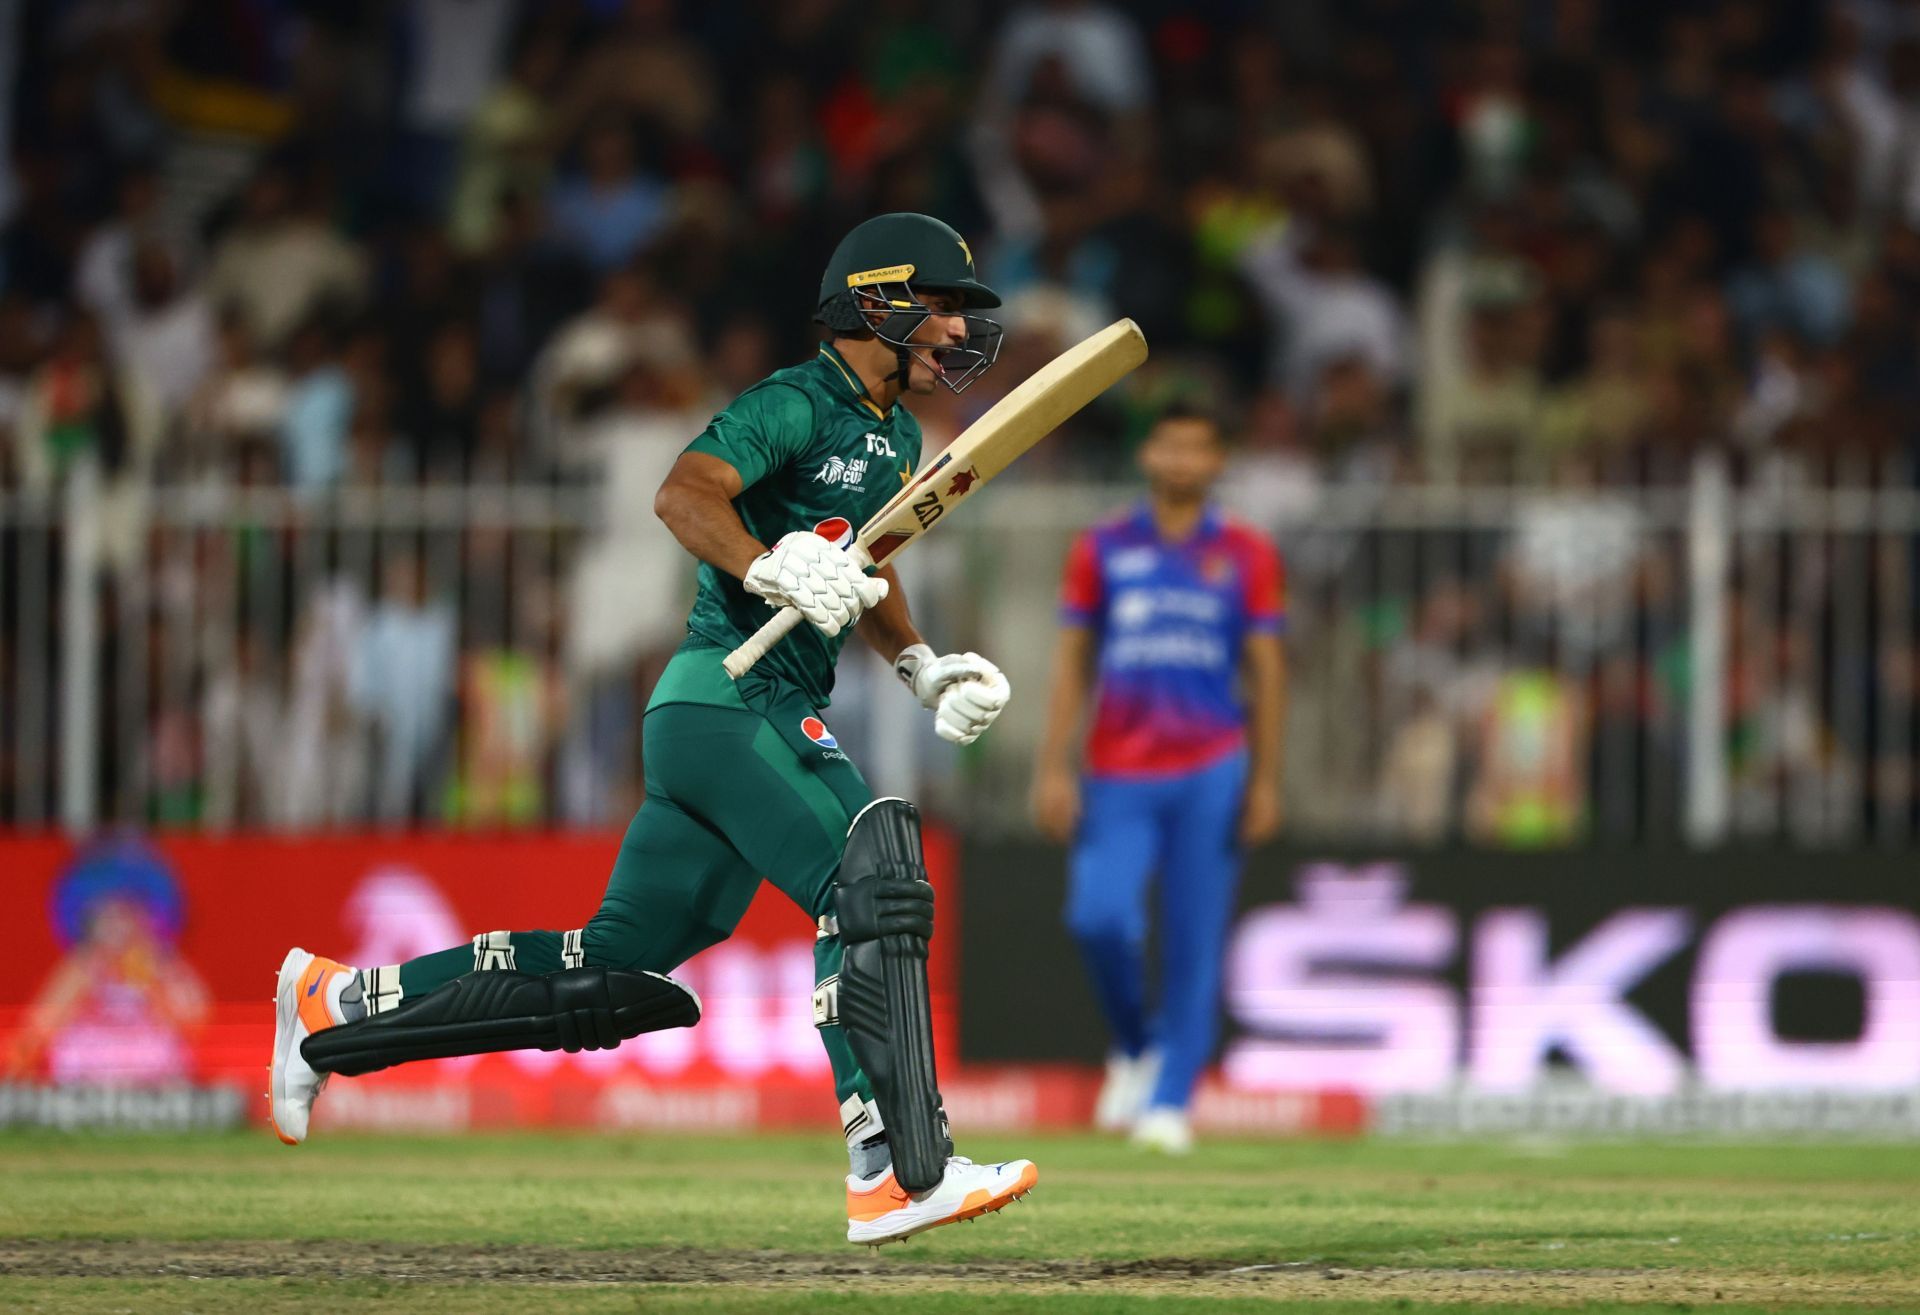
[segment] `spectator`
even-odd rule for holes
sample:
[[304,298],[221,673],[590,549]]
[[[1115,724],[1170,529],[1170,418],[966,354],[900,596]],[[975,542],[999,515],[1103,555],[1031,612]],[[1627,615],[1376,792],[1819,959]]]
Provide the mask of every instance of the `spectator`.
[[184,407],[184,423],[193,466],[210,465],[223,472],[231,467],[240,448],[250,442],[277,442],[288,401],[288,383],[284,372],[261,356],[243,319],[230,311],[218,325],[214,357],[205,376]]
[[678,309],[663,295],[650,269],[636,266],[610,275],[602,284],[594,305],[559,330],[536,367],[535,392],[541,404],[561,426],[580,420],[605,401],[609,390],[635,361],[654,355],[676,360],[692,354],[688,325]]
[[355,646],[350,678],[353,706],[374,730],[377,746],[373,779],[373,815],[390,824],[423,817],[438,809],[445,768],[450,707],[456,672],[454,613],[448,604],[429,597],[423,561],[414,553],[403,551],[392,555],[383,566],[381,599],[373,605]]
[[1383,755],[1383,769],[1379,786],[1380,828],[1388,839],[1419,845],[1436,845],[1447,839],[1453,824],[1455,782],[1459,752],[1455,727],[1433,689],[1422,684],[1413,691],[1414,702],[1407,718],[1392,731]]
[[1632,318],[1619,307],[1600,308],[1591,318],[1586,353],[1589,368],[1566,381],[1548,397],[1540,417],[1539,438],[1550,460],[1562,452],[1589,452],[1616,471],[1619,459],[1638,438],[1647,410],[1647,390]]
[[119,470],[128,458],[134,441],[131,418],[143,412],[134,396],[134,387],[125,375],[115,370],[104,352],[98,327],[90,317],[77,316],[67,324],[50,353],[29,380],[14,424],[15,465],[27,486],[44,488],[79,461],[92,458],[109,470]]
[[[672,0],[620,0],[611,23],[599,30],[575,63],[569,90],[556,111],[557,128],[563,136],[594,113],[633,117],[671,141],[691,144],[710,132],[718,109],[733,86],[716,77],[709,43],[696,40],[677,21]],[[781,61],[791,67],[832,68],[831,62],[811,63],[790,44],[781,51]],[[820,16],[831,19],[834,15],[823,9]]]
[[134,249],[141,241],[159,238],[159,180],[152,167],[136,166],[123,175],[117,190],[116,209],[110,220],[98,226],[81,246],[75,273],[74,299],[113,330],[120,318],[130,310],[135,297]]
[[287,480],[296,489],[311,496],[338,484],[346,467],[348,433],[354,410],[354,386],[342,363],[336,333],[324,322],[311,322],[297,331],[287,353],[290,365],[286,400],[279,427],[281,457]]
[[660,235],[670,216],[671,194],[663,182],[638,170],[633,130],[617,119],[601,119],[588,129],[581,142],[579,171],[562,177],[552,190],[548,205],[555,239],[577,250],[595,272],[603,274],[625,264]]
[[571,314],[591,300],[588,271],[574,254],[546,241],[545,220],[536,195],[509,193],[502,201],[494,243],[478,263],[474,309],[483,369],[490,379],[519,379]]
[[1545,662],[1521,664],[1499,676],[1479,727],[1475,774],[1465,809],[1471,836],[1480,842],[1502,847],[1527,848],[1562,846],[1576,841],[1582,833],[1586,797],[1587,721],[1579,691],[1569,678]]
[[1449,96],[1469,191],[1482,199],[1505,197],[1517,189],[1529,146],[1539,130],[1522,85],[1526,65],[1520,48],[1507,40],[1487,40],[1474,51],[1468,65],[1468,78]]
[[1637,562],[1647,537],[1643,519],[1632,498],[1597,486],[1598,465],[1590,455],[1569,452],[1557,459],[1551,489],[1525,496],[1517,511],[1508,558],[1508,575],[1517,609],[1531,621],[1552,628],[1561,660],[1576,670],[1585,670],[1595,657],[1620,645],[1631,622]]
[[17,448],[17,428],[28,400],[30,379],[40,351],[39,336],[31,304],[19,295],[0,295],[0,488],[5,488],[24,479],[21,463],[24,454]]
[[770,228],[790,223],[817,207],[826,196],[830,181],[829,159],[811,118],[805,82],[791,74],[771,80],[759,88],[757,147],[744,176],[746,198],[760,223]]
[[247,186],[238,220],[215,248],[207,292],[217,304],[236,306],[256,341],[268,350],[276,350],[303,324],[322,309],[337,311],[357,306],[366,291],[366,269],[363,254],[328,223],[321,212],[312,182],[300,188],[286,165],[270,163]]
[[[364,817],[370,774],[363,717],[368,715],[358,702],[357,679],[378,674],[362,667],[366,600],[361,590],[342,580],[331,580],[314,590],[298,618],[291,645],[290,674],[285,710],[281,766],[285,780],[283,821],[291,829],[346,825]],[[386,652],[366,653],[365,660],[378,661]]]
[[1242,268],[1267,309],[1280,347],[1270,374],[1298,405],[1311,402],[1312,386],[1332,360],[1359,356],[1375,375],[1394,388],[1404,381],[1407,362],[1406,323],[1392,292],[1359,265],[1357,249],[1351,235],[1335,229],[1303,234],[1296,223],[1269,231],[1242,253]]
[[401,94],[400,119],[404,129],[397,142],[401,189],[416,213],[429,213],[441,207],[451,179],[460,132],[481,106],[503,65],[517,6],[510,0],[408,0],[398,8],[405,29],[404,48],[410,55]]
[[286,779],[282,763],[285,727],[282,691],[261,636],[245,627],[235,635],[232,666],[217,669],[209,681],[204,704],[202,737],[202,778],[205,784],[200,815],[203,824],[218,830],[280,822],[284,816]]
[[1546,396],[1537,354],[1542,344],[1539,306],[1520,266],[1482,266],[1479,280],[1469,287],[1466,354],[1459,376],[1430,375],[1426,382],[1428,426],[1423,443],[1428,472],[1445,480],[1462,479],[1470,483],[1510,481],[1521,475],[1538,476],[1542,469],[1538,444]]
[[543,194],[550,181],[550,162],[543,148],[552,124],[552,97],[565,66],[565,43],[560,33],[547,26],[533,30],[522,42],[512,62],[510,76],[489,93],[466,124],[463,156],[450,203],[449,233],[457,250],[475,254],[491,248],[500,235],[502,205],[510,196]]
[[136,393],[159,413],[149,423],[157,431],[179,414],[215,365],[217,333],[214,311],[203,293],[184,280],[177,255],[167,246],[150,238],[139,241],[130,253],[133,277],[130,301],[108,320],[109,343],[117,368],[124,371]]
[[1078,96],[1104,110],[1117,113],[1140,113],[1151,107],[1152,81],[1144,44],[1135,22],[1121,10],[1082,0],[1047,0],[1019,5],[1002,28],[988,65],[987,91],[999,104],[1015,104],[1029,95],[1036,80],[1053,72]]
[[1784,329],[1816,345],[1825,346],[1836,342],[1847,327],[1848,289],[1845,274],[1836,264],[1811,248],[1795,248],[1791,220],[1780,211],[1767,211],[1755,218],[1752,231],[1753,259],[1731,276],[1725,293],[1743,337],[1750,344],[1770,329]]
[[551,593],[543,586],[523,589],[522,624],[516,627],[518,643],[475,646],[462,658],[463,710],[459,772],[455,781],[450,812],[459,823],[472,827],[535,826],[545,814],[547,770],[551,753],[566,716],[565,684],[554,651],[560,619]]
[[453,320],[434,331],[427,345],[422,383],[411,391],[400,420],[417,469],[436,477],[457,480],[465,475],[477,445],[481,398],[477,340],[468,324]]
[[1268,388],[1254,399],[1229,460],[1219,493],[1222,503],[1237,515],[1275,536],[1310,512],[1318,500],[1321,487],[1320,467],[1315,454],[1299,432],[1299,422],[1283,391]]

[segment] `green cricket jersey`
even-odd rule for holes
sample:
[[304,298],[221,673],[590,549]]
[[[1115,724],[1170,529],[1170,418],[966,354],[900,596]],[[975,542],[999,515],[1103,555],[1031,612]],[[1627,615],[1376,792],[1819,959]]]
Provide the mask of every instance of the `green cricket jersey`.
[[[858,377],[830,345],[822,344],[812,361],[780,370],[746,391],[716,417],[687,450],[717,456],[739,471],[744,488],[733,504],[747,530],[768,546],[787,533],[809,529],[846,547],[856,531],[905,485],[919,460],[923,441],[918,421],[899,404],[884,413],[868,396]],[[669,702],[738,702],[715,654],[710,665],[686,648],[732,650],[774,614],[765,600],[746,592],[739,580],[703,561],[698,570],[698,593],[690,615],[688,644],[663,675],[649,706]],[[830,638],[802,623],[756,665],[755,672],[797,686],[817,709],[828,705],[837,657],[851,631]]]

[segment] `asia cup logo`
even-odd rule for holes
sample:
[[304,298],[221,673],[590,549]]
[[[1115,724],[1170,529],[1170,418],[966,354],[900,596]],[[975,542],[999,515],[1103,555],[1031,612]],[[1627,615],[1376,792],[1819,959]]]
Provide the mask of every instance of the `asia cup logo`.
[[801,721],[801,729],[804,735],[815,744],[828,749],[838,749],[838,741],[820,719],[814,716],[808,716]]
[[817,523],[813,528],[813,533],[831,543],[837,548],[846,549],[851,545],[853,538],[853,527],[845,517],[832,517]]

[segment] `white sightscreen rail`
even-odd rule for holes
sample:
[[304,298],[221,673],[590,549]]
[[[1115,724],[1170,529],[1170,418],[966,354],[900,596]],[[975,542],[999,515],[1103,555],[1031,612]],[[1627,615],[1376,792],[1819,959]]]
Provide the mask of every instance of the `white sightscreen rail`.
[[1687,525],[1691,688],[1688,709],[1686,818],[1688,840],[1703,847],[1724,841],[1728,825],[1727,755],[1719,748],[1726,743],[1725,626],[1730,527],[1728,479],[1724,461],[1710,456],[1695,463]]
[[[1920,492],[1903,485],[1828,491],[1772,479],[1737,487],[1710,461],[1685,486],[1657,491],[1323,487],[1237,508],[1282,544],[1290,579],[1289,817],[1296,837],[1363,842],[1515,841],[1529,809],[1570,809],[1567,834],[1583,840],[1912,845],[1920,821],[1920,644],[1915,634]],[[150,824],[195,828],[618,824],[637,799],[640,703],[669,641],[624,638],[642,601],[676,625],[685,594],[630,595],[644,576],[691,582],[672,545],[619,548],[620,531],[650,524],[648,508],[603,509],[593,490],[522,487],[351,490],[310,502],[282,490],[182,487],[131,495],[80,476],[53,493],[0,492],[0,827]],[[904,560],[916,617],[935,645],[987,652],[1014,680],[1015,709],[966,753],[942,744],[878,664],[850,653],[828,718],[878,789],[908,793],[977,830],[1020,829],[1054,637],[1060,567],[1073,533],[1134,500],[1130,486],[1050,481],[1018,469]],[[394,589],[422,598],[372,644],[368,622]],[[433,717],[410,720],[402,685],[434,704]],[[1269,485],[1236,475],[1223,490],[1230,501]],[[382,672],[355,658],[378,650],[402,659]],[[1536,800],[1550,758],[1565,776]]]

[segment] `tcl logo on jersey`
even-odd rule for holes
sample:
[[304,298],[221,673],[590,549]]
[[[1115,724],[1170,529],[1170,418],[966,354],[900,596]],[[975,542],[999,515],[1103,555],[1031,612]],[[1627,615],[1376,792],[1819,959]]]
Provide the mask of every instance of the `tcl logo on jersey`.
[[810,716],[802,720],[801,727],[803,734],[813,742],[824,748],[838,749],[838,741],[819,718]]
[[831,543],[836,547],[844,549],[850,546],[853,536],[853,530],[850,522],[844,517],[832,517],[817,523],[813,528],[813,533]]

